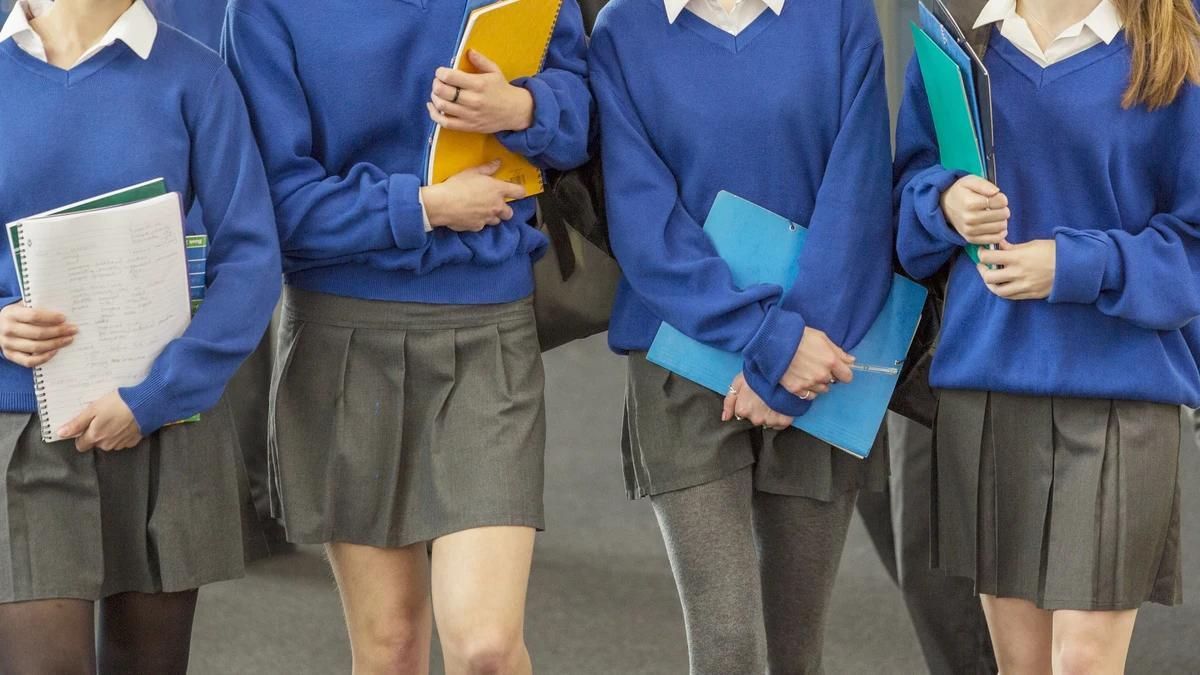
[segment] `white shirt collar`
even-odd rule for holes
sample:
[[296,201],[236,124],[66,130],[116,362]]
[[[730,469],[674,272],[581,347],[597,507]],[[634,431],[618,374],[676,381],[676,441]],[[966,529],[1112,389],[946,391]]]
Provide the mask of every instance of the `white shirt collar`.
[[[79,65],[109,46],[121,41],[143,60],[149,59],[158,33],[158,21],[143,0],[136,0],[128,10],[122,14],[101,39],[81,56],[75,65]],[[52,7],[52,0],[18,0],[0,31],[0,43],[13,38],[21,48],[43,61],[47,60],[44,45],[30,24],[30,18],[42,15]]]
[[[1081,21],[1065,29],[1057,38],[1070,38],[1079,36],[1085,28],[1089,29],[1106,44],[1111,43],[1123,28],[1123,19],[1112,0],[1102,0],[1090,14]],[[975,28],[1012,19],[1025,20],[1017,13],[1016,0],[988,0],[974,25]]]
[[[686,7],[692,2],[704,0],[664,0],[664,3],[669,23],[673,24]],[[764,4],[778,16],[781,12],[784,4],[786,0],[757,0]]]

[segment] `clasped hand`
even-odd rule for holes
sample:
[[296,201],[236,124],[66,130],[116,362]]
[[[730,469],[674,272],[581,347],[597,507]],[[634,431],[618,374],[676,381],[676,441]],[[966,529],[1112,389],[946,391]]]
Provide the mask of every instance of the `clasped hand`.
[[1047,298],[1052,291],[1056,267],[1056,243],[1054,239],[1035,240],[1019,244],[1011,244],[1007,241],[1009,213],[1008,198],[994,184],[975,176],[967,176],[960,179],[942,194],[941,203],[944,215],[952,227],[969,243],[983,246],[997,245],[998,249],[980,248],[978,270],[988,289],[996,296],[1011,300],[1030,300]]
[[467,57],[478,73],[470,73],[450,68],[438,68],[432,86],[431,99],[427,106],[431,118],[444,129],[485,134],[492,134],[504,131],[522,131],[532,126],[534,107],[532,95],[524,88],[513,85],[508,81],[498,65],[479,52],[469,50]]
[[[852,381],[853,375],[850,365],[854,363],[855,358],[846,353],[820,330],[806,327],[796,351],[780,383],[789,392],[805,400],[812,400],[824,393],[835,383]],[[739,374],[731,384],[724,403],[722,421],[733,419],[748,420],[755,425],[778,429],[784,429],[792,425],[793,418],[774,411],[747,384],[743,374]]]

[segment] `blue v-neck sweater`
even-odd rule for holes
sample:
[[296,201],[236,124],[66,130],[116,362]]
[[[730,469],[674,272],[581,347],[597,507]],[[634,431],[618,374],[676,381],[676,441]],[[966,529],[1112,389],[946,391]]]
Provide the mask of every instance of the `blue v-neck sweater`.
[[[266,177],[238,86],[216,53],[162,23],[150,56],[145,62],[120,41],[68,72],[30,57],[10,40],[0,43],[0,188],[0,224],[158,177],[164,177],[168,189],[183,195],[185,205],[202,204],[204,216],[188,222],[187,233],[209,235],[206,299],[183,336],[167,345],[142,383],[119,391],[146,435],[165,424],[211,408],[218,400],[227,382],[263,334],[279,294],[280,267],[277,237]],[[0,411],[33,413],[36,407],[31,371],[6,360],[0,360]],[[0,237],[0,306],[17,301],[21,295],[5,237]]]
[[1123,110],[1120,102],[1130,77],[1131,53],[1123,35],[1043,70],[994,30],[986,58],[994,90],[998,184],[1011,201],[1010,242],[1054,239],[1057,252],[1053,290],[1047,300],[1006,301],[990,293],[960,246],[964,243],[940,212],[939,197],[960,175],[938,166],[935,135],[919,71],[910,64],[897,141],[898,250],[902,263],[914,276],[929,277],[949,261],[953,264],[940,343],[930,376],[935,387],[998,391],[1018,394],[1143,400],[1200,406],[1200,377],[1196,361],[1200,333],[1200,215],[1200,88],[1189,84],[1173,104],[1152,112],[1143,106]]
[[[876,316],[891,284],[892,235],[889,125],[879,28],[869,0],[798,0],[786,3],[780,16],[768,10],[735,38],[686,11],[669,24],[661,0],[614,0],[600,15],[591,44],[592,83],[599,110],[611,242],[624,273],[610,327],[610,346],[619,353],[648,349],[663,320],[695,339],[727,351],[743,352],[746,381],[775,411],[802,415],[809,405],[778,386],[808,325],[820,330],[846,349],[856,346]],[[718,192],[725,189],[810,228],[794,287],[787,295],[771,284],[739,289],[701,227]]]
[[[514,218],[476,233],[457,233],[443,227],[426,234],[418,198],[425,151],[433,127],[426,111],[436,68],[450,64],[466,7],[465,0],[356,0],[352,2],[300,2],[296,0],[234,0],[229,4],[222,52],[244,89],[272,187],[288,284],[305,290],[367,299],[431,303],[484,304],[513,301],[533,293],[532,262],[546,248],[545,238],[533,227],[534,199],[513,202]],[[497,134],[503,145],[541,166],[568,170],[586,161],[591,99],[586,82],[586,56],[581,12],[575,0],[565,0],[540,75],[515,81],[530,92],[535,102],[534,124],[526,131]]]

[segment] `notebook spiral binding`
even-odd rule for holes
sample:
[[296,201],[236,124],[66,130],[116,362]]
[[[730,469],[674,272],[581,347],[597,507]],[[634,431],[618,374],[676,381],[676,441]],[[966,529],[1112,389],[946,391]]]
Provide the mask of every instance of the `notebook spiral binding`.
[[[35,395],[38,407],[38,418],[43,441],[48,443],[54,441],[54,433],[46,413],[46,394],[44,378],[41,366],[37,366],[32,369]],[[34,291],[30,286],[29,276],[25,274],[23,293],[23,305],[28,308],[33,308]],[[24,253],[30,246],[28,239],[21,234],[19,240],[22,258],[28,260]]]

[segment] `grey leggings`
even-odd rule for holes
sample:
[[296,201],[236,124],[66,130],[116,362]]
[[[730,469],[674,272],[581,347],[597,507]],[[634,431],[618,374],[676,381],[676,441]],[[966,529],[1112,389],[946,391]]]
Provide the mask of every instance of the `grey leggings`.
[[651,497],[663,535],[683,609],[692,675],[752,675],[769,671],[772,675],[822,673],[822,650],[826,614],[857,492],[846,493],[831,503],[754,491],[751,468],[747,468],[710,483]]

